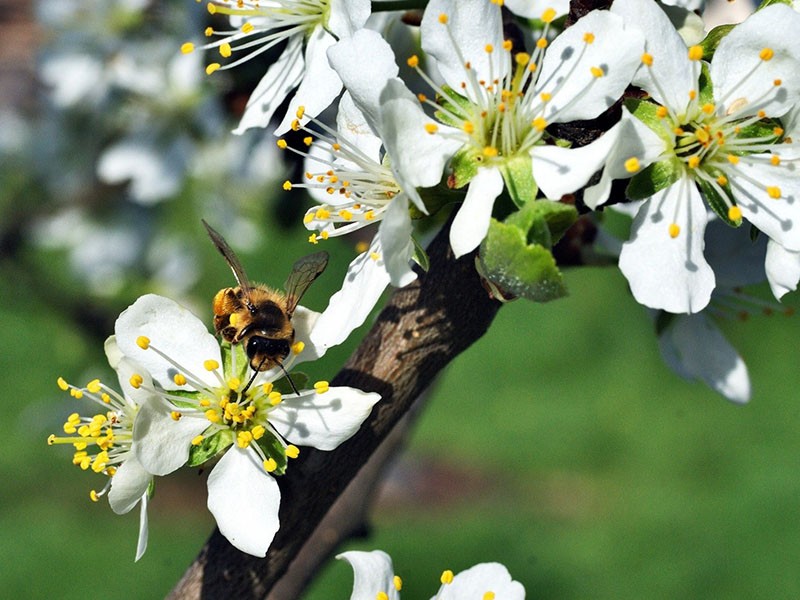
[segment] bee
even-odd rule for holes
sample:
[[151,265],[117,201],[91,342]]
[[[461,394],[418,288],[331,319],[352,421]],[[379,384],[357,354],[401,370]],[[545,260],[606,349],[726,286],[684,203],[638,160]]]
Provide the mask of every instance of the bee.
[[293,314],[301,298],[311,284],[326,268],[328,261],[328,253],[323,251],[302,258],[295,262],[284,286],[285,293],[263,285],[251,283],[236,255],[221,235],[203,220],[204,225],[211,239],[232,270],[238,286],[221,289],[213,298],[214,325],[216,333],[231,344],[242,343],[254,372],[264,371],[277,366],[283,369],[283,361],[288,355],[295,338],[295,330],[291,322]]

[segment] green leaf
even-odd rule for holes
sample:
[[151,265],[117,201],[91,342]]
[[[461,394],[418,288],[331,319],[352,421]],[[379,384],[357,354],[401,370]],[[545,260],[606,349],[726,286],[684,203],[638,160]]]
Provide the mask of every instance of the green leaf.
[[[299,371],[292,371],[290,375],[292,382],[294,383],[298,390],[308,389],[309,377],[307,374]],[[273,390],[279,392],[283,395],[289,395],[295,393],[286,377],[283,377],[273,382]]]
[[792,0],[762,0],[762,1],[756,10],[760,10],[768,6],[775,4],[784,4],[791,7],[793,6]]
[[500,299],[509,299],[513,297],[524,297],[537,302],[545,302],[565,296],[567,291],[561,274],[550,251],[539,244],[528,244],[525,233],[517,226],[492,219],[488,233],[481,245],[479,258],[482,275],[501,293]]
[[533,176],[532,161],[530,155],[524,154],[503,161],[501,171],[505,184],[506,189],[517,207],[522,207],[527,202],[535,199],[538,192],[538,186]]
[[200,444],[191,446],[189,458],[187,465],[191,467],[200,466],[223,451],[233,443],[233,433],[227,429],[218,432],[208,437],[204,438]]
[[412,259],[421,267],[423,271],[427,273],[429,271],[430,265],[429,258],[425,250],[412,235],[412,241],[414,245],[414,253]]
[[641,200],[649,198],[657,192],[668,187],[680,178],[683,172],[684,167],[682,162],[675,157],[653,163],[632,177],[626,189],[626,194],[629,199],[634,200]]
[[700,44],[703,49],[703,58],[707,61],[711,60],[719,44],[725,36],[727,36],[735,26],[734,24],[725,24],[713,28],[706,36]]
[[271,472],[272,475],[282,475],[285,473],[288,460],[285,454],[285,450],[283,445],[271,432],[266,432],[264,436],[255,442],[263,450],[265,455],[274,459],[277,463],[277,467],[275,471]]
[[[723,197],[717,190],[712,183],[704,178],[698,177],[696,181],[705,200],[708,205],[721,220],[732,227],[739,227],[742,223],[742,219],[732,220],[729,218],[728,211],[731,203]],[[716,168],[705,168],[707,174],[715,178],[724,174]],[[733,198],[728,182],[725,186],[721,186],[727,198]]]
[[548,200],[530,200],[518,211],[512,214],[505,220],[506,224],[515,226],[522,231],[529,243],[538,244],[550,249],[563,235],[570,226],[574,223],[578,216],[577,211],[574,206]]

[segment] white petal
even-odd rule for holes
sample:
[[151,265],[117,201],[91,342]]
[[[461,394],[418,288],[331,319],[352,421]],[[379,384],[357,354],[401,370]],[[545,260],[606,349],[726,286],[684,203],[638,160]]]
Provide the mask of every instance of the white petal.
[[349,37],[362,28],[366,24],[371,12],[371,4],[369,0],[330,0],[328,21],[327,26],[334,35],[340,39]]
[[[715,285],[714,274],[703,255],[705,226],[707,222],[707,213],[701,197],[693,181],[685,177],[674,184],[659,192],[643,204],[632,225],[630,240],[624,244],[620,256],[619,267],[628,280],[634,297],[641,304],[675,313],[689,313],[698,312],[707,305]],[[681,228],[677,238],[670,238],[669,225],[674,222]]]
[[592,143],[578,148],[565,148],[553,145],[537,146],[531,150],[534,177],[539,187],[549,199],[559,200],[564,194],[573,192],[586,184],[595,172],[602,167],[616,143],[623,124],[618,123]]
[[[714,96],[720,106],[717,110],[725,115],[728,107],[735,103],[743,115],[754,115],[761,109],[769,116],[777,117],[782,115],[800,99],[800,79],[796,76],[800,65],[800,39],[797,34],[800,29],[800,14],[780,3],[757,11],[723,38],[714,55],[710,69],[711,79],[714,86]],[[768,61],[762,61],[758,54],[765,48],[772,48],[776,54]],[[773,82],[779,78],[783,84],[777,90]],[[769,101],[760,100],[766,95]]]
[[743,360],[710,319],[702,314],[677,316],[659,338],[659,345],[666,362],[680,375],[686,378],[704,381],[707,385],[730,400],[737,403],[749,402],[751,390],[747,368]]
[[[627,26],[623,18],[607,11],[592,11],[563,32],[552,42],[545,55],[538,80],[543,86],[536,91],[552,94],[552,99],[548,104],[543,116],[548,121],[564,122],[594,118],[615,103],[631,81],[639,65],[644,43],[643,33],[635,27]],[[604,75],[596,78],[591,71],[593,67],[602,69]],[[583,39],[586,34],[594,34],[594,41],[589,45]]]
[[147,508],[149,500],[146,492],[141,499],[140,511],[139,528],[137,543],[137,548],[135,558],[136,563],[144,554],[147,548],[149,535],[148,524],[148,519]]
[[[382,146],[382,140],[374,134],[375,129],[368,123],[365,115],[358,107],[349,91],[345,91],[339,103],[337,115],[337,130],[339,142],[345,142],[357,148],[367,157],[379,165],[381,161],[380,151]],[[310,172],[325,172],[328,167],[316,169]],[[328,198],[326,202],[335,201],[330,194],[325,193]],[[350,161],[337,160],[340,165]],[[358,168],[354,163],[350,163],[354,168]],[[343,201],[349,201],[346,197]]]
[[104,349],[108,362],[112,369],[116,369],[123,356],[122,352],[119,348],[114,335],[110,335],[106,340],[104,344]]
[[[497,4],[483,0],[431,0],[427,5],[420,28],[424,51],[436,60],[436,66],[447,84],[454,89],[461,89],[461,83],[467,79],[464,63],[470,62],[476,78],[490,81],[495,78],[503,79],[508,67],[502,52],[487,53],[485,49],[488,44],[499,50],[504,40],[503,35],[501,10]],[[464,92],[473,102],[477,99],[473,97],[473,86],[468,85]],[[448,18],[447,24],[442,24],[439,20],[441,14],[446,14]]]
[[241,134],[250,128],[259,127],[263,128],[268,126],[274,113],[288,95],[290,91],[299,85],[305,72],[305,64],[303,56],[303,37],[298,35],[290,38],[285,49],[277,61],[270,66],[254,90],[249,99],[244,113],[237,128],[233,130],[233,134]]
[[493,598],[508,600],[525,600],[525,589],[519,582],[513,581],[505,566],[498,563],[483,563],[474,566],[456,575],[451,584],[443,586],[440,593],[436,596],[436,600],[463,600],[472,599],[479,600],[485,597],[486,592],[494,592]]
[[152,349],[144,350],[137,345],[136,340],[140,335],[149,338],[153,346],[170,358],[176,361],[185,369],[191,370],[194,376],[209,385],[218,385],[217,379],[203,368],[204,361],[211,359],[221,363],[220,347],[215,337],[208,332],[204,323],[189,311],[170,299],[151,294],[141,297],[122,313],[116,321],[115,328],[117,343],[121,351],[140,365],[164,388],[172,390],[180,388],[173,381],[173,376],[178,372],[177,368]]
[[406,193],[410,193],[412,188],[421,187],[431,187],[439,183],[446,163],[467,140],[466,134],[453,128],[438,124],[439,133],[431,135],[425,129],[425,125],[434,121],[424,113],[417,99],[400,79],[390,79],[380,95],[382,124],[381,130],[385,148],[392,161],[391,167],[400,186]]
[[394,585],[394,573],[392,561],[388,554],[379,550],[369,552],[359,551],[350,551],[342,553],[336,556],[337,559],[349,562],[353,569],[354,575],[353,591],[350,600],[375,600],[379,592],[384,592],[390,600],[399,600],[399,595]]
[[411,237],[413,228],[409,213],[408,198],[406,194],[400,194],[394,198],[385,212],[379,228],[378,235],[382,249],[382,257],[392,285],[396,287],[403,287],[415,280],[417,276],[409,265],[414,253],[414,244]]
[[124,514],[130,511],[140,500],[147,490],[153,477],[151,473],[147,472],[138,461],[132,452],[118,468],[111,481],[111,487],[109,493],[109,503],[113,511],[117,514]]
[[652,0],[615,0],[611,9],[612,13],[623,16],[629,25],[641,29],[645,39],[645,51],[654,57],[652,67],[641,66],[633,79],[633,84],[643,88],[658,102],[670,108],[679,114],[684,113],[689,101],[689,93],[696,88],[699,75],[699,66],[689,60],[687,47],[662,9]]
[[326,348],[340,344],[345,341],[352,331],[363,324],[377,303],[391,280],[383,259],[374,260],[373,256],[382,254],[379,238],[376,236],[368,250],[360,254],[350,263],[341,288],[330,299],[328,305],[319,318],[311,334],[312,343],[319,347]]
[[305,116],[300,120],[302,124],[306,123],[310,117],[316,117],[330,105],[342,90],[342,82],[338,75],[330,66],[327,56],[327,51],[337,40],[321,26],[316,28],[306,42],[305,63],[306,71],[296,93],[290,102],[287,112],[283,120],[276,130],[274,135],[281,135],[289,130],[293,121],[297,118],[297,112],[300,106],[304,107]]
[[498,168],[480,168],[477,175],[470,181],[466,196],[452,224],[450,234],[450,242],[456,259],[478,247],[488,232],[494,202],[504,188],[504,181]]
[[367,393],[350,387],[331,387],[321,395],[312,390],[302,390],[299,396],[285,395],[283,401],[269,413],[269,421],[281,435],[294,444],[313,447],[322,450],[333,450],[357,432],[363,422],[369,415],[374,404],[380,400],[380,395],[376,393]]
[[98,161],[97,172],[99,179],[106,183],[115,184],[130,183],[129,192],[133,199],[143,204],[152,204],[173,196],[178,192],[182,184],[185,165],[185,158],[188,147],[185,141],[179,138],[169,145],[160,144],[142,136],[134,136],[120,141],[104,150]]
[[[120,387],[126,402],[131,406],[142,406],[158,398],[151,392],[147,390],[152,388],[152,380],[149,375],[142,366],[123,355],[118,361],[115,370],[116,370]],[[142,385],[136,389],[131,383],[131,379],[135,374],[142,378]]]
[[[389,79],[397,77],[399,71],[393,50],[377,31],[362,29],[354,34],[352,38],[340,41],[328,50],[328,56],[332,67],[336,70],[345,86],[375,132],[381,132],[380,117],[380,94]],[[369,56],[369,61],[363,58]]]
[[176,409],[161,399],[155,399],[142,405],[136,417],[133,430],[134,440],[134,451],[140,463],[151,473],[161,476],[174,472],[188,461],[192,440],[210,425],[204,418],[189,417],[185,416],[176,421],[171,416],[171,412]]
[[534,19],[539,19],[547,8],[551,8],[556,11],[556,17],[569,13],[569,0],[505,0],[504,5],[512,12],[522,17]]
[[234,445],[225,454],[209,475],[208,480],[208,508],[215,518],[220,531],[232,545],[243,552],[259,557],[264,557],[280,525],[278,514],[280,503],[280,491],[274,478],[267,474],[253,449],[242,449]]
[[773,240],[768,241],[765,265],[767,277],[772,291],[776,298],[779,299],[788,292],[796,290],[800,276],[800,252],[788,250]]
[[[734,197],[742,211],[743,217],[772,239],[791,250],[800,251],[800,179],[794,169],[787,169],[766,163],[748,164],[743,159],[735,169],[729,169],[728,176]],[[778,186],[782,195],[780,199],[770,198],[765,189],[768,186]]]

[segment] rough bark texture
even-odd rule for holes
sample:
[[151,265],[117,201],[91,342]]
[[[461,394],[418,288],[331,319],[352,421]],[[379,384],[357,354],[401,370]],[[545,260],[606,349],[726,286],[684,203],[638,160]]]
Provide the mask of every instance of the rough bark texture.
[[281,527],[265,559],[258,559],[238,551],[216,530],[170,595],[172,599],[216,598],[220,597],[265,598],[336,500],[392,429],[434,378],[449,362],[485,333],[501,304],[488,298],[475,271],[473,253],[455,261],[449,246],[449,227],[444,227],[428,248],[431,263],[430,270],[411,285],[396,291],[363,341],[333,381],[331,385],[346,385],[380,393],[382,398],[358,433],[332,453],[305,448],[284,477],[279,478],[282,495],[280,514]]

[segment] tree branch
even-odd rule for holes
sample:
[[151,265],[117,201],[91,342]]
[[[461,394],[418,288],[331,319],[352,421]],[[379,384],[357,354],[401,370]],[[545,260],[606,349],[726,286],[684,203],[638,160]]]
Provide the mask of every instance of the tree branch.
[[278,479],[282,495],[280,514],[281,526],[265,559],[259,559],[239,552],[216,530],[169,596],[172,600],[222,597],[265,598],[338,497],[417,398],[444,367],[486,332],[501,304],[488,298],[474,269],[474,253],[456,260],[449,249],[449,222],[429,246],[430,270],[412,284],[395,292],[362,342],[331,384],[339,386],[345,385],[380,393],[382,398],[357,434],[331,453],[305,448],[299,458],[293,462],[286,475]]

